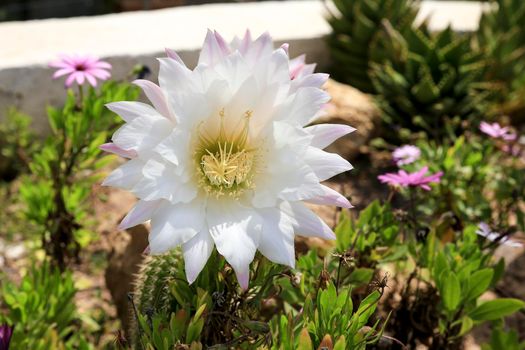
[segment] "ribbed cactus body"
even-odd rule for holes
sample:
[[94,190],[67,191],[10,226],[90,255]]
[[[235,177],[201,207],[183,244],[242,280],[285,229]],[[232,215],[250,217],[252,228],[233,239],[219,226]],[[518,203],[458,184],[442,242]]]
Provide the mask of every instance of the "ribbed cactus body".
[[[137,279],[133,296],[133,305],[136,309],[131,313],[135,315],[135,312],[150,317],[155,314],[163,313],[168,314],[176,310],[177,303],[171,292],[171,288],[175,279],[185,279],[183,261],[181,253],[177,248],[161,255],[154,255],[146,257],[140,269]],[[138,323],[135,319],[133,330],[133,339],[134,349],[142,349],[140,342],[140,332]]]
[[387,23],[380,42],[388,57],[382,64],[374,64],[372,72],[373,83],[380,95],[378,101],[387,123],[414,131],[424,131],[435,139],[441,139],[448,134],[455,132],[460,126],[481,116],[483,102],[488,93],[481,84],[486,68],[486,63],[482,53],[473,51],[469,37],[454,33],[450,28],[438,33],[430,33],[424,25],[419,28],[411,28],[402,33],[397,31]]
[[385,18],[400,30],[411,26],[417,13],[417,1],[413,0],[333,0],[339,12],[328,19],[333,31],[328,40],[334,65],[332,70],[336,79],[349,84],[367,93],[374,93],[375,89],[369,76],[370,62],[380,62],[385,53],[376,44],[377,36],[381,29],[381,23]]

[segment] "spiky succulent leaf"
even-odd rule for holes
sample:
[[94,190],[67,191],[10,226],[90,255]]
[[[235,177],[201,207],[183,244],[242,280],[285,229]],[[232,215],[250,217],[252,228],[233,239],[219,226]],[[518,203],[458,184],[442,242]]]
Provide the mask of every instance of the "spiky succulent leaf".
[[333,30],[328,40],[334,65],[333,71],[335,78],[343,82],[348,83],[365,92],[371,93],[375,92],[368,73],[372,62],[380,62],[385,55],[382,48],[376,44],[376,38],[382,27],[381,22],[386,19],[397,28],[402,29],[411,26],[417,13],[418,0],[335,0],[334,3],[339,13],[331,16],[328,21]]
[[[425,131],[434,138],[441,139],[451,130],[457,129],[461,125],[479,117],[482,112],[481,104],[487,93],[482,84],[486,63],[481,53],[472,50],[469,37],[458,35],[449,28],[437,33],[430,33],[425,25],[415,28],[410,28],[401,33],[388,24],[379,39],[388,54],[387,60],[383,63],[372,63],[372,80],[378,93],[378,103],[382,110],[386,122],[395,124],[399,127],[417,131]],[[445,123],[451,124],[452,128],[444,128]]]
[[525,119],[525,27],[524,23],[525,15],[525,2],[521,0],[495,0],[491,11],[484,12],[481,18],[477,38],[478,46],[484,50],[489,60],[489,69],[486,74],[488,79],[495,81],[494,90],[498,93],[494,95],[497,104],[495,112],[508,114],[515,118]]

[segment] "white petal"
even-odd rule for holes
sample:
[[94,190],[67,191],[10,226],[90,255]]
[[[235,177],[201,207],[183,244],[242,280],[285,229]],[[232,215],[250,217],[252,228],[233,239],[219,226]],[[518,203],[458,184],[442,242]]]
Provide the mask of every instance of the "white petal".
[[254,41],[250,43],[251,39],[249,36],[245,36],[245,38],[241,44],[239,50],[243,55],[247,62],[253,65],[265,57],[271,55],[273,48],[273,44],[272,39],[268,32],[265,32],[259,37]]
[[119,102],[113,102],[106,104],[106,107],[118,115],[127,122],[130,122],[136,118],[140,117],[149,116],[159,116],[160,114],[152,107],[144,103],[139,102],[125,101]]
[[142,177],[142,169],[144,165],[143,161],[139,159],[132,159],[127,162],[111,172],[109,176],[103,181],[102,186],[111,186],[127,190],[131,190],[140,180]]
[[320,185],[324,193],[323,195],[305,200],[307,202],[320,205],[332,205],[345,208],[351,208],[353,207],[350,203],[347,198],[340,194],[336,191],[324,185]]
[[166,137],[169,135],[173,128],[173,124],[167,119],[159,115],[154,117],[139,117],[124,125],[115,132],[111,140],[119,147],[126,150],[134,150],[140,155],[144,152],[148,152]]
[[281,210],[289,217],[294,227],[296,235],[299,235],[309,237],[318,237],[326,239],[335,239],[336,237],[333,231],[313,212],[300,202],[283,202],[280,206]]
[[320,181],[326,180],[338,174],[352,169],[354,167],[349,162],[337,154],[326,152],[314,147],[309,147],[304,156],[304,160],[312,169]]
[[132,208],[124,218],[119,225],[119,229],[124,230],[150,220],[154,213],[158,209],[162,202],[162,200],[150,201],[145,201],[139,200],[136,205]]
[[141,88],[144,92],[155,108],[160,114],[173,121],[175,121],[173,114],[170,110],[167,100],[163,92],[159,86],[148,80],[139,79],[132,82]]
[[195,236],[203,228],[205,221],[205,202],[197,200],[186,204],[164,205],[159,208],[151,219],[151,230],[149,238],[151,252],[156,254],[165,252],[170,249],[187,242]]
[[144,200],[149,200],[166,199],[174,204],[179,203],[187,203],[192,201],[197,195],[197,187],[191,182],[177,174],[176,168],[168,163],[162,163],[151,158],[144,166],[141,179],[133,188],[133,193],[138,197]]
[[197,90],[195,83],[193,81],[191,72],[187,67],[173,59],[169,58],[159,58],[160,65],[159,70],[159,84],[162,90],[166,91],[168,95],[172,95],[176,96],[191,90],[192,92]]
[[255,179],[256,184],[252,201],[252,205],[259,208],[268,207],[272,207],[276,205],[279,199],[290,200],[297,201],[320,196],[323,192],[320,188],[319,181],[317,177],[308,166],[294,161],[294,166],[281,165],[280,171],[265,172]]
[[249,265],[254,258],[259,241],[262,228],[262,222],[261,218],[255,211],[245,207],[236,202],[230,201],[221,201],[217,200],[209,203],[207,213],[207,220],[210,232],[219,253],[224,256],[227,262],[232,266],[235,271],[241,287],[245,289],[248,287],[249,273]]
[[294,237],[294,230],[290,219],[277,208],[267,208],[259,211],[259,213],[264,220],[262,232],[259,243],[258,250],[266,257],[273,262],[287,265],[294,268],[295,264]]
[[187,242],[182,245],[185,266],[186,278],[190,284],[194,282],[206,264],[214,248],[214,242],[209,232],[207,225],[204,225],[200,232]]
[[329,74],[319,73],[315,73],[317,74],[312,74],[304,76],[293,80],[291,84],[290,90],[291,94],[301,88],[308,87],[321,88],[325,84],[329,77]]
[[311,146],[323,149],[328,146],[341,137],[351,133],[357,129],[347,125],[337,124],[319,124],[311,126],[305,128],[305,131],[314,136],[311,142]]
[[281,104],[280,109],[275,118],[277,120],[282,120],[291,123],[296,123],[302,126],[307,124],[316,118],[322,106],[330,100],[330,95],[321,89],[310,87],[300,89],[293,95],[282,105]]
[[256,77],[258,81],[262,84],[270,85],[274,83],[289,84],[290,79],[289,72],[289,59],[287,53],[282,49],[278,49],[273,52],[263,64],[256,65],[255,69],[254,69],[252,74]]
[[189,148],[191,135],[187,132],[183,131],[179,128],[177,128],[167,137],[154,148],[154,151],[160,154],[163,158],[172,163],[176,165],[186,164],[189,160],[190,154],[190,150]]

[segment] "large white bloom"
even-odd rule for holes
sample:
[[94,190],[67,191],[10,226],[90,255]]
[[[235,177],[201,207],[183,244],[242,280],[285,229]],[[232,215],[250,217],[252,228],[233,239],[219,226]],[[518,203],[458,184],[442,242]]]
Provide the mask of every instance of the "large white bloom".
[[351,207],[347,199],[319,182],[352,168],[341,156],[321,150],[338,138],[353,131],[351,127],[340,125],[319,125],[304,127],[316,118],[330,96],[320,88],[329,77],[325,74],[313,74],[313,65],[305,65],[303,56],[290,61],[286,44],[275,50],[270,36],[266,33],[253,41],[248,31],[243,39],[236,38],[228,45],[218,33],[208,31],[196,69],[190,70],[174,52],[168,51],[168,58],[160,58],[159,86],[144,80],[136,81],[154,106],[138,102],[118,102],[109,104],[108,108],[121,116],[127,122],[113,135],[112,142],[101,148],[131,159],[109,175],[103,184],[129,190],[140,199],[121,223],[122,230],[151,219],[150,248],[152,253],[162,253],[182,244],[187,279],[191,283],[196,279],[215,247],[233,268],[242,287],[248,287],[249,266],[257,250],[273,262],[294,266],[294,234],[332,239],[336,237],[331,229],[302,202]]

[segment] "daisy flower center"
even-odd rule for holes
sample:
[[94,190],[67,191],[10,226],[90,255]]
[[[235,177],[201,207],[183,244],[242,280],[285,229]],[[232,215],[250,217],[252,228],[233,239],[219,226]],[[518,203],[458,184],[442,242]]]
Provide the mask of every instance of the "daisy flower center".
[[85,71],[86,69],[86,67],[84,63],[79,63],[75,65],[75,70],[80,71]]
[[224,111],[219,112],[220,120],[220,130],[217,137],[211,138],[204,132],[199,131],[199,145],[195,154],[199,176],[199,184],[206,192],[216,197],[220,197],[226,195],[236,198],[240,196],[244,191],[252,187],[252,179],[254,174],[255,162],[257,157],[254,149],[250,149],[247,144],[248,138],[248,128],[251,115],[250,111],[245,112],[242,125],[239,131],[228,134],[225,129],[224,116]]

